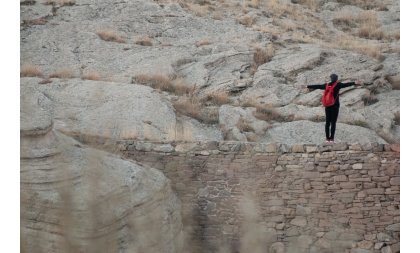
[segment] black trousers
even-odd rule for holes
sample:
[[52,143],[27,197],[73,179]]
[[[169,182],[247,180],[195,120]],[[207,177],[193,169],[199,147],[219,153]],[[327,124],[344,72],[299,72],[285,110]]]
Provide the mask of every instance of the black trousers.
[[[335,133],[336,125],[337,120],[339,111],[339,106],[335,106],[327,107],[325,109],[326,118],[325,131],[326,135],[326,139],[331,140],[335,139],[334,138]],[[330,132],[330,128],[331,126],[331,130]]]

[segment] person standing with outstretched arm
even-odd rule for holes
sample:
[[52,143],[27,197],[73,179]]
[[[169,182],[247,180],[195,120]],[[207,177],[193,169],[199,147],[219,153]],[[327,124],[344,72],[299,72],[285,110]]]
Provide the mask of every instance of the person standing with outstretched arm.
[[360,81],[344,83],[338,82],[338,75],[332,73],[330,76],[331,81],[329,83],[317,85],[309,85],[303,86],[309,90],[320,89],[325,90],[324,95],[322,101],[325,108],[326,121],[325,125],[326,143],[334,143],[334,139],[336,127],[337,118],[338,118],[340,104],[339,99],[339,89],[344,88],[354,85],[361,85]]

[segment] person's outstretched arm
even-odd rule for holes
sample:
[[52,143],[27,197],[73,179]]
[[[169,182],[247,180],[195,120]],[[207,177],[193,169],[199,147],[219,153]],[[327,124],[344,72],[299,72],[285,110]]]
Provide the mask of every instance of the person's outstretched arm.
[[355,82],[339,83],[339,87],[338,87],[339,89],[349,87],[355,85],[361,85],[361,81],[357,81]]
[[306,88],[311,89],[320,89],[325,90],[325,88],[326,84],[322,84],[318,85],[306,85]]

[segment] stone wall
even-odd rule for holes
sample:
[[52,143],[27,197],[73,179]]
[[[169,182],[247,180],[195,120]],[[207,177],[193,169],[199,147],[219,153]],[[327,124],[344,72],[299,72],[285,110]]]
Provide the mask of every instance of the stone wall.
[[189,238],[187,252],[345,252],[358,253],[381,252],[399,252],[400,231],[399,227],[400,217],[400,160],[399,145],[375,144],[362,145],[344,143],[326,146],[304,145],[289,146],[275,143],[265,144],[229,142],[182,143],[151,143],[131,141],[121,141],[117,145],[124,156],[141,164],[151,166],[162,171],[171,181],[172,186],[182,203],[182,209],[184,229]]

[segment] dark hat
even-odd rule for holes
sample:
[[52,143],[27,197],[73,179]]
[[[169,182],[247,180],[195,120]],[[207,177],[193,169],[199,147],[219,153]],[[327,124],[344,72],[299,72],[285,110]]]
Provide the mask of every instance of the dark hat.
[[330,75],[331,82],[336,82],[338,79],[338,75],[333,73],[333,74]]

